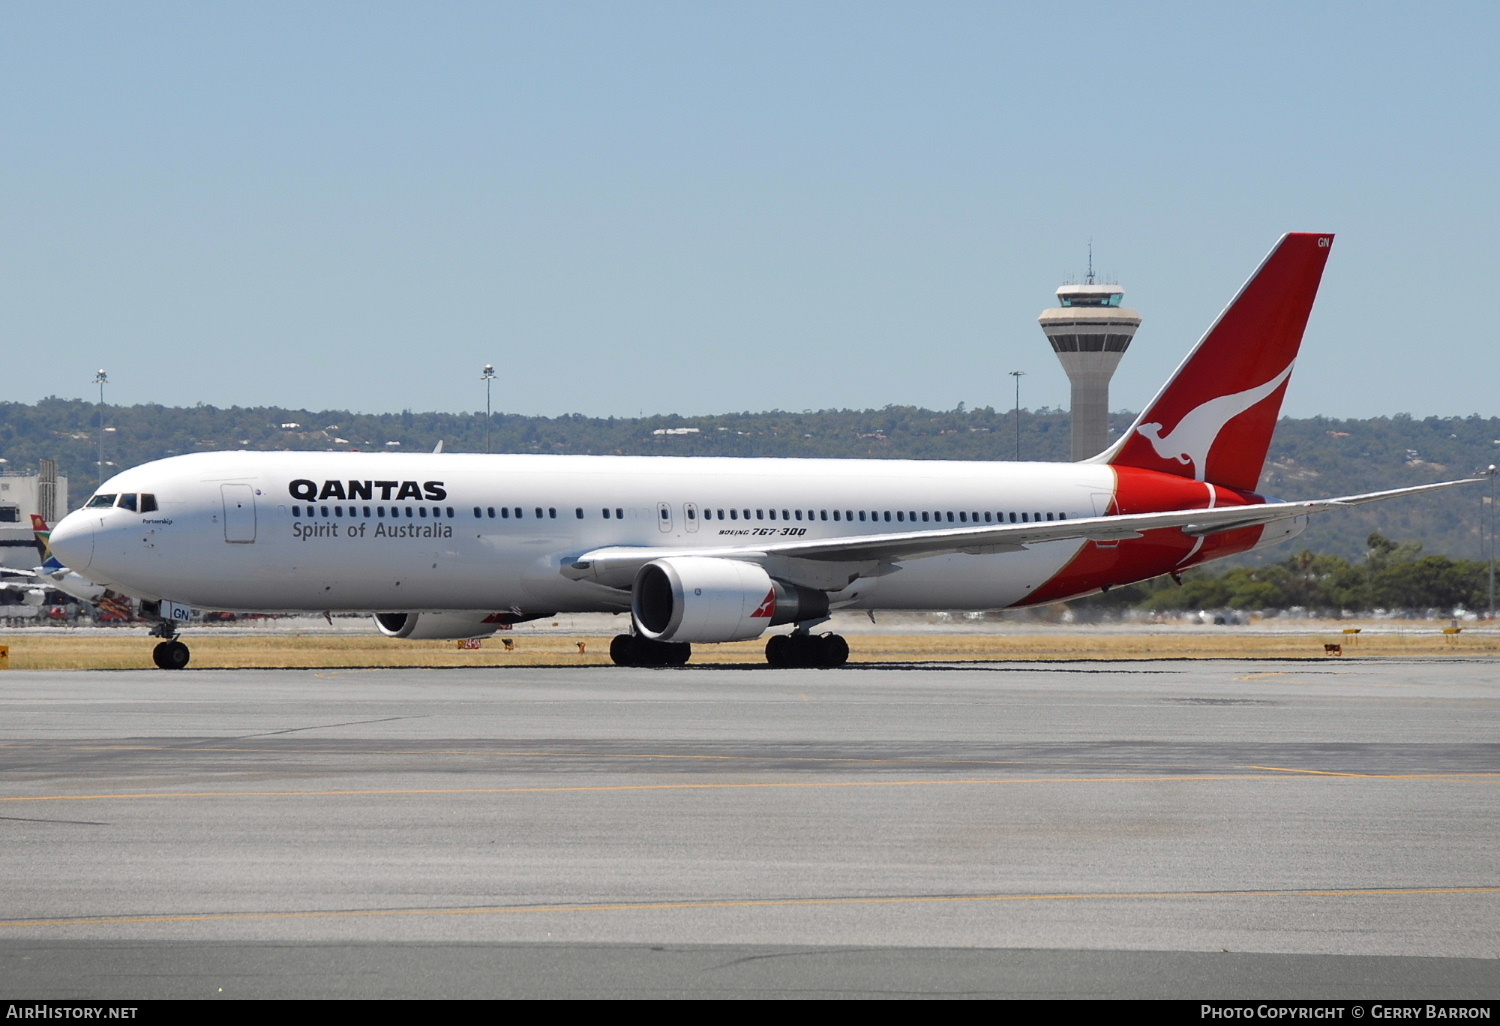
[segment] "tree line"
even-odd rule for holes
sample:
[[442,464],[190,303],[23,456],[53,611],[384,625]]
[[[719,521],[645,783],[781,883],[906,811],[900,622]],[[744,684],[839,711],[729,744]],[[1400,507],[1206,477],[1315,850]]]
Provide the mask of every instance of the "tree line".
[[1336,617],[1349,613],[1406,610],[1449,616],[1457,609],[1479,612],[1488,609],[1490,566],[1487,561],[1454,559],[1440,555],[1424,555],[1420,542],[1397,543],[1375,532],[1366,539],[1366,553],[1358,561],[1304,550],[1279,561],[1258,566],[1239,566],[1218,572],[1202,567],[1183,576],[1180,586],[1168,576],[1114,590],[1069,604],[1098,611],[1119,611],[1129,608],[1158,612],[1231,609],[1244,611],[1306,609],[1310,614]]

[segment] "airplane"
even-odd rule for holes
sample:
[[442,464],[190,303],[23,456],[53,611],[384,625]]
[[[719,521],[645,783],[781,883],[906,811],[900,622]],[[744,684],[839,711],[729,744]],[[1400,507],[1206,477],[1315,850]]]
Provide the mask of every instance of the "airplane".
[[769,637],[765,656],[772,666],[835,667],[850,656],[845,638],[816,630],[837,610],[994,609],[1054,602],[1164,575],[1297,536],[1312,514],[1468,482],[1456,481],[1313,501],[1284,502],[1254,493],[1332,241],[1328,233],[1285,234],[1129,430],[1103,453],[1078,463],[540,455],[226,452],[177,455],[118,473],[52,530],[51,546],[70,566],[94,580],[161,604],[154,661],[163,668],[182,668],[190,656],[176,629],[192,607],[264,612],[367,611],[388,638],[457,639],[488,636],[501,627],[567,612],[628,612],[631,628],[611,641],[611,660],[622,666],[682,665],[696,644],[750,640],[781,624],[793,629]]

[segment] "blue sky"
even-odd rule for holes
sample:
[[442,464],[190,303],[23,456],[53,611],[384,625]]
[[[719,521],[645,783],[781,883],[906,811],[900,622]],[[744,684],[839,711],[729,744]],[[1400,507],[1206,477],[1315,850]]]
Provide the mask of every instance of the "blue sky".
[[8,354],[0,400],[89,395],[95,369],[110,371],[109,401],[360,409],[483,409],[482,364],[497,365],[496,407],[523,413],[613,415],[803,408],[1012,404],[1010,370],[1025,370],[1022,405],[1067,406],[1067,382],[1034,320],[1061,281],[1081,274],[1092,238],[1097,269],[1120,280],[1145,322],[1114,380],[1112,406],[1139,408],[1284,230],[1330,231],[1339,235],[1285,410],[1292,415],[1497,414],[1495,305],[1500,237],[1495,57],[1500,4],[1108,3],[52,3],[0,5],[0,336]]

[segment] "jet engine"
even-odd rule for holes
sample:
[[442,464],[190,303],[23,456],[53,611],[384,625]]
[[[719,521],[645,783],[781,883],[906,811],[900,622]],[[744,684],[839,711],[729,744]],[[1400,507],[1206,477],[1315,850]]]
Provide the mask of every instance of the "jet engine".
[[823,592],[775,580],[756,564],[719,557],[665,557],[645,564],[636,575],[632,592],[632,613],[638,633],[654,641],[711,643],[753,639],[774,625],[826,617],[829,599]]
[[488,611],[460,611],[378,613],[373,616],[376,626],[385,637],[415,640],[449,640],[488,637],[500,627],[500,619]]

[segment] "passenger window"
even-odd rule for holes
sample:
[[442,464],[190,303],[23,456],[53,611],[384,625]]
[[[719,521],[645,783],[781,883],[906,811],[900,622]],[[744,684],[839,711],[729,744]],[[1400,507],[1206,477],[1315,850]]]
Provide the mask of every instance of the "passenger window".
[[386,515],[386,507],[382,506],[376,507],[377,516],[380,518],[384,518]]
[[624,519],[623,508],[615,508],[615,515],[616,519]]
[[556,508],[549,508],[549,517],[552,519],[556,519],[557,515],[557,512]]
[[759,520],[764,519],[763,510],[757,509],[756,512],[756,519]]
[[580,520],[584,519],[584,512],[582,507],[575,509],[576,518]]
[[827,510],[822,510],[820,513],[820,520],[825,521],[829,519]]
[[343,506],[334,506],[334,513],[335,517],[342,518],[343,514]]
[[420,518],[427,518],[427,508],[423,507],[418,507],[418,514]]
[[840,521],[841,517],[840,515],[840,511],[834,509],[833,514],[833,521]]
[[967,513],[961,511],[959,514],[959,518],[960,522],[967,522]]
[[297,518],[300,518],[301,514],[301,510],[300,506],[293,505],[291,508],[292,515]]
[[492,519],[496,518],[496,511],[494,507],[487,507],[487,518]]
[[734,509],[730,509],[730,520],[738,520],[738,511]]
[[329,507],[325,506],[320,507],[321,516],[326,518],[330,515],[329,511]]

